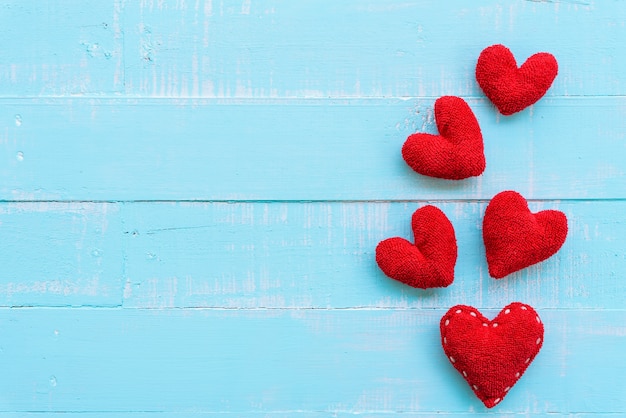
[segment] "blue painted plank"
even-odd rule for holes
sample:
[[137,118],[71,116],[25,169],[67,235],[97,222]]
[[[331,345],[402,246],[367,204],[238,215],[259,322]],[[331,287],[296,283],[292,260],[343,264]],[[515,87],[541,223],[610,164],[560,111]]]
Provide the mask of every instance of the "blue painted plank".
[[123,258],[123,248],[121,244],[121,221],[117,205],[108,204],[75,203],[4,203],[0,205],[0,306],[120,306],[122,296]]
[[623,163],[626,159],[626,98],[599,98],[549,99],[514,117],[501,119],[484,99],[469,100],[480,122],[485,141],[487,168],[482,176],[459,182],[431,178],[414,173],[401,158],[401,148],[408,135],[416,131],[435,132],[432,110],[433,100],[319,100],[231,101],[209,100],[155,101],[62,99],[0,102],[0,177],[0,200],[404,200],[423,199],[489,199],[503,189],[514,189],[531,199],[567,199],[626,198],[626,177]]
[[374,248],[380,240],[393,236],[412,238],[409,221],[413,211],[425,203],[243,203],[125,204],[121,212],[117,204],[99,203],[7,203],[0,205],[0,231],[3,235],[1,257],[3,269],[0,279],[0,306],[54,306],[77,305],[118,306],[123,302],[126,307],[322,308],[326,307],[425,308],[445,307],[471,299],[481,307],[501,306],[517,296],[538,307],[621,309],[626,285],[622,279],[626,226],[621,220],[626,202],[531,202],[531,209],[560,208],[569,216],[570,234],[564,248],[552,259],[499,281],[488,277],[480,229],[485,203],[438,203],[455,225],[460,250],[455,283],[450,288],[426,291],[413,289],[386,278],[374,263]]
[[[626,142],[625,7],[619,2],[578,1],[389,1],[103,0],[88,5],[74,0],[0,1],[0,306],[68,306],[61,309],[0,309],[0,416],[162,417],[225,416],[303,417],[334,416],[535,416],[618,417],[626,416],[624,279],[625,266]],[[443,356],[437,337],[437,321],[451,304],[468,303],[493,310],[518,299],[538,307],[546,325],[546,346],[523,380],[495,411],[486,412]],[[532,209],[557,208],[567,212],[572,233],[560,253],[546,262],[499,282],[487,277],[479,225],[487,200],[502,189],[514,189],[531,198]],[[488,167],[483,177],[458,183],[428,179],[410,172],[399,156],[405,136],[420,129],[433,133],[432,102],[444,93],[468,97],[484,131]],[[374,246],[389,235],[410,238],[409,215],[427,200],[441,207],[454,222],[460,246],[456,283],[446,290],[414,291],[383,276],[374,263]],[[545,100],[512,118],[499,117],[474,82],[475,59],[482,48],[502,41],[521,59],[541,49],[555,53],[561,69]]]
[[156,97],[402,97],[454,95],[481,95],[472,75],[479,51],[492,43],[506,43],[521,60],[542,49],[556,54],[561,70],[549,96],[625,94],[626,87],[621,46],[626,39],[625,10],[611,2],[572,1],[542,2],[491,0],[475,4],[460,0],[443,3],[435,0],[405,3],[318,0],[291,2],[276,0],[260,2],[242,1],[100,1],[86,9],[81,2],[62,0],[29,1],[5,0],[0,6],[3,41],[0,45],[0,96],[130,95]]
[[[605,413],[601,412],[581,413],[565,413],[555,412],[539,413],[531,412],[513,413],[487,412],[449,413],[439,411],[432,413],[397,411],[376,411],[357,414],[359,418],[422,418],[434,416],[441,418],[473,418],[487,416],[496,416],[503,418],[537,417],[542,418],[622,418],[622,413]],[[139,418],[231,418],[234,414],[230,412],[216,412],[196,411],[174,412],[149,412],[126,411],[122,412],[46,412],[45,417],[59,417],[104,418],[119,417],[122,413],[124,417]],[[334,418],[354,418],[356,414],[349,412],[334,412],[320,411],[315,412],[305,411],[295,411],[266,412],[257,412],[249,411],[245,413],[245,417],[262,418],[289,418],[293,417],[304,418],[326,418],[330,416]],[[17,413],[2,413],[2,418],[33,418],[43,416],[40,412],[21,412]]]
[[622,309],[626,285],[623,276],[626,244],[625,201],[589,202],[549,202],[530,202],[530,210],[559,209],[568,215],[570,232],[563,248],[553,258],[500,280],[489,278],[481,232],[485,202],[434,202],[447,214],[455,228],[459,249],[455,281],[449,288],[425,290],[414,289],[385,277],[375,262],[375,247],[381,240],[395,236],[413,240],[410,224],[411,214],[425,202],[391,203],[162,203],[125,204],[123,209],[124,227],[128,235],[124,307],[162,308],[198,307],[247,308],[440,308],[470,302],[482,308],[503,306],[518,298],[537,307],[565,309],[572,308]]
[[[440,346],[438,323],[445,310],[212,310],[52,309],[5,309],[0,312],[1,342],[0,367],[5,378],[0,380],[1,411],[111,412],[115,411],[170,412],[229,412],[242,415],[249,412],[380,413],[395,411],[434,413],[439,411],[465,413],[486,411],[459,374],[450,366]],[[588,413],[599,411],[626,414],[623,353],[626,346],[626,311],[570,310],[539,310],[546,327],[545,345],[534,363],[494,413]]]
[[111,0],[92,2],[87,8],[82,1],[70,0],[4,0],[0,5],[1,36],[0,49],[0,97],[13,97],[91,95],[111,95],[122,92],[124,81],[123,52],[123,37],[121,1]]
[[473,77],[476,61],[481,49],[495,43],[504,43],[514,51],[520,63],[536,51],[552,52],[559,61],[559,75],[548,94],[552,96],[623,95],[626,91],[625,57],[621,50],[626,38],[626,9],[617,3],[602,1],[566,0],[557,2],[516,0],[512,1],[491,0],[478,2],[426,0],[403,2],[349,0],[253,1],[139,1],[127,2],[124,6],[126,93],[146,97],[402,97],[453,95],[483,96]]
[[[622,418],[622,413],[605,413],[599,412],[570,414],[557,412],[537,413],[532,412],[518,413],[481,412],[458,413],[450,413],[438,411],[434,413],[429,413],[397,411],[383,411],[377,412],[358,413],[358,418],[374,418],[378,417],[389,418],[421,418],[433,416],[440,418],[473,418],[485,416],[497,416],[501,418],[512,418],[527,417],[550,418],[572,417],[579,418]],[[228,412],[200,412],[196,411],[174,412],[147,412],[123,411],[124,417],[139,418],[229,418],[234,414]],[[289,418],[293,417],[304,418],[325,418],[329,416],[336,418],[354,418],[356,414],[349,412],[334,412],[330,413],[325,411],[312,412],[298,411],[282,411],[280,412],[246,412],[245,417],[261,418]],[[55,417],[108,418],[120,416],[121,412],[46,412],[45,416]],[[3,418],[30,418],[41,417],[42,413],[37,412],[31,413],[21,412],[17,413],[2,413]]]

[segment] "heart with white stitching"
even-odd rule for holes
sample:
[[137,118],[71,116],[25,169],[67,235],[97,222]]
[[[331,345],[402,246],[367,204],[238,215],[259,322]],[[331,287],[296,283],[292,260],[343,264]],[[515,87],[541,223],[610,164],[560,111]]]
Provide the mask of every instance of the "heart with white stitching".
[[462,305],[453,306],[442,318],[440,324],[441,340],[444,351],[450,362],[469,384],[476,395],[489,409],[500,403],[524,373],[543,345],[544,327],[536,311],[528,305],[515,302],[505,307],[493,320],[489,320],[474,307]]

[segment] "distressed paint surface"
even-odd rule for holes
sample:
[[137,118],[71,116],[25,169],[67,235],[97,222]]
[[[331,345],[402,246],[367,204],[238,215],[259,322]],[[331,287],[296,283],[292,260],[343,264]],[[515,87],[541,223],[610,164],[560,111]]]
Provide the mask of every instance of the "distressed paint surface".
[[0,229],[2,236],[0,243],[0,263],[3,267],[0,271],[0,306],[119,306],[121,302],[121,290],[124,262],[119,208],[115,204],[78,202],[57,203],[39,202],[22,203],[0,203]]
[[[533,1],[233,0],[105,0],[87,3],[76,0],[0,0],[0,417],[300,417],[468,417],[472,416],[617,417],[626,416],[626,311],[623,304],[626,293],[626,54],[626,6],[620,2],[589,0]],[[447,360],[439,343],[438,320],[453,304],[472,304],[491,317],[512,300],[535,306],[547,327],[544,349],[501,405],[487,411]],[[488,278],[481,233],[482,215],[490,197],[508,188],[529,197],[531,210],[558,209],[567,213],[570,233],[560,253],[545,262],[498,281]],[[484,135],[487,169],[482,177],[459,182],[430,179],[414,174],[401,159],[400,146],[415,131],[436,132],[431,106],[439,95],[461,95],[475,111]],[[374,263],[374,250],[379,240],[397,235],[411,240],[410,216],[425,203],[439,206],[454,224],[459,245],[455,282],[448,289],[414,290],[385,277]],[[536,51],[551,51],[559,60],[559,75],[543,100],[514,117],[499,117],[474,81],[474,64],[481,49],[496,42],[509,46],[520,62]]]
[[104,100],[0,101],[4,124],[0,139],[6,145],[0,156],[5,162],[0,172],[5,180],[0,187],[0,198],[11,200],[340,200],[488,199],[503,189],[514,188],[528,198],[549,199],[597,199],[626,198],[626,170],[623,163],[626,152],[626,98],[549,98],[528,111],[510,118],[498,117],[486,98],[470,100],[483,132],[487,165],[484,175],[455,183],[414,174],[402,158],[400,150],[408,135],[417,130],[436,133],[432,111],[434,99],[300,100],[241,101]]
[[445,289],[413,289],[385,277],[374,262],[375,246],[383,239],[395,236],[413,239],[410,223],[412,212],[425,203],[235,203],[129,204],[124,206],[124,224],[130,234],[125,269],[127,279],[124,306],[147,308],[179,307],[262,308],[439,308],[472,302],[484,307],[503,307],[513,300],[520,299],[538,308],[621,309],[626,291],[626,282],[619,272],[625,262],[626,225],[618,220],[626,211],[626,202],[535,202],[530,204],[531,210],[558,209],[567,214],[570,231],[567,241],[557,257],[514,274],[504,280],[494,280],[488,276],[481,230],[485,203],[438,203],[454,225],[459,248],[454,284]]
[[[4,373],[15,377],[0,386],[3,397],[3,411],[172,411],[209,411],[242,414],[250,412],[296,411],[368,413],[383,411],[440,411],[444,402],[446,412],[461,413],[484,409],[467,402],[473,395],[469,387],[449,363],[440,347],[438,323],[445,310],[240,310],[18,309],[3,313],[2,326],[6,333],[22,336],[3,342],[3,356],[14,360],[2,364]],[[541,352],[498,411],[511,413],[521,410],[544,413],[560,410],[588,412],[604,409],[626,414],[622,396],[626,388],[624,380],[605,386],[605,378],[621,360],[623,352],[606,348],[620,343],[626,334],[626,311],[571,310],[538,310],[546,326],[546,339]],[[585,397],[570,395],[584,389]],[[492,318],[498,312],[484,310]]]

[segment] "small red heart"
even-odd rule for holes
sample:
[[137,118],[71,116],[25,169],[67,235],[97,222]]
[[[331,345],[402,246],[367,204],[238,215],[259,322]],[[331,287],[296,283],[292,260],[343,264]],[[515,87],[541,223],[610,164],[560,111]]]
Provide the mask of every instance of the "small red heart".
[[517,302],[507,305],[491,322],[475,308],[463,305],[454,306],[441,318],[440,327],[443,349],[450,362],[462,375],[477,396],[487,408],[492,408],[502,400],[523,374],[543,345],[544,326],[533,307]]
[[457,244],[453,227],[446,215],[439,208],[429,205],[415,211],[412,217],[412,227],[415,239],[415,245],[400,237],[387,239],[380,242],[376,248],[376,261],[383,272],[391,278],[416,288],[447,287],[454,281],[454,269],[457,257]]
[[512,191],[505,191],[498,194],[491,200],[486,209],[483,221],[483,238],[486,251],[486,256],[490,275],[497,279],[502,278],[514,272],[547,259],[556,253],[564,243],[568,232],[567,219],[565,213],[555,210],[546,210],[535,213],[530,212],[527,202],[519,193]]
[[544,52],[537,53],[528,58],[519,69],[511,51],[503,45],[498,44],[486,48],[480,53],[476,68],[476,78],[479,85],[485,94],[494,104],[503,115],[509,115],[518,112],[535,103],[545,94],[552,84],[558,72],[558,63],[552,54]]
[[402,147],[402,155],[407,164],[415,171],[423,175],[440,178],[458,180],[482,174],[486,167],[482,134],[477,119],[469,106],[463,99],[453,96],[444,96],[437,99],[434,106],[435,121],[440,135],[417,133],[410,135]]

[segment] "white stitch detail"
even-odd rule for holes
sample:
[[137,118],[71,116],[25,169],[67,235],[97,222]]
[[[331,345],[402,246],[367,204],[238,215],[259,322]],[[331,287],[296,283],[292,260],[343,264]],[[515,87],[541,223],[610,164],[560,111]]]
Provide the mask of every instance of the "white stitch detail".
[[467,377],[467,375],[466,371],[464,371],[461,373],[465,376],[463,377]]
[[474,317],[476,317],[477,316],[475,312],[470,312],[470,315]]
[[516,378],[519,378],[520,377],[520,373],[518,371],[515,375]]
[[506,309],[504,313],[507,314],[511,313],[510,312],[510,309]]
[[542,323],[540,321],[540,319],[537,315],[536,319],[538,323]]
[[463,311],[461,309],[457,309],[459,310],[455,310],[457,311],[454,313],[459,314]]
[[525,362],[525,364],[528,364],[530,362],[530,358],[527,358]]
[[497,398],[494,400],[494,404],[496,404],[500,402],[501,400],[501,398]]
[[504,392],[508,392],[510,390],[510,386],[507,386],[504,390]]
[[493,323],[492,325],[494,328],[498,326],[498,323]]
[[473,388],[476,390],[478,390],[478,387],[475,385],[473,385]]
[[449,358],[452,363],[455,363],[456,361],[451,355]]
[[527,307],[526,306],[522,306],[521,309],[523,310],[527,310]]
[[539,338],[536,340],[536,344],[539,345],[541,341],[541,338]]
[[444,324],[446,326],[448,326],[450,321],[447,319],[446,320]]
[[486,327],[488,326],[487,323],[483,323],[483,326]]
[[444,344],[447,344],[447,340],[445,336],[443,340]]

